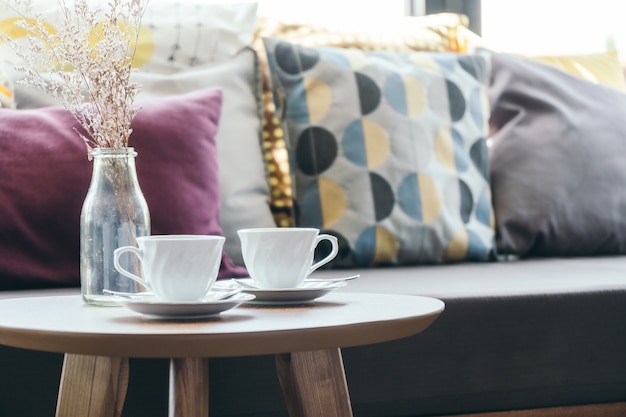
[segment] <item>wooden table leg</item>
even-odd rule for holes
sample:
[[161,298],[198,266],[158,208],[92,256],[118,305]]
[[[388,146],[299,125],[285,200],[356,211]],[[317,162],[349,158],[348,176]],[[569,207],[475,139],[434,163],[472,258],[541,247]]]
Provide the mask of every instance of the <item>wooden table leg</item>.
[[208,417],[208,397],[209,393],[208,364],[208,359],[194,358],[175,358],[170,360],[169,417]]
[[352,411],[340,348],[324,350],[292,353],[276,355],[276,363],[279,380],[286,402],[290,417],[352,417]]
[[56,417],[120,417],[121,415],[128,385],[128,358],[111,357],[65,354],[58,397],[56,413]]

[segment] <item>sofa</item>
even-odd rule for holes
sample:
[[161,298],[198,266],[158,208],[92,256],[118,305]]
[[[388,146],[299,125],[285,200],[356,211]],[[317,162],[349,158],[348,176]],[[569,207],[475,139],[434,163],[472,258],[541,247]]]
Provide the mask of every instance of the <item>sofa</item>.
[[[335,28],[257,19],[254,3],[222,4],[160,2],[147,13],[136,80],[142,83],[141,108],[131,142],[138,152],[138,176],[150,208],[154,234],[182,233],[221,234],[227,237],[220,278],[247,276],[235,230],[246,227],[316,227],[338,236],[342,250],[330,267],[314,273],[319,277],[361,276],[337,291],[409,294],[439,298],[447,304],[444,313],[424,332],[405,339],[341,350],[355,417],[478,416],[625,416],[626,408],[626,336],[621,322],[626,315],[626,197],[621,192],[626,173],[622,160],[626,85],[617,57],[611,54],[559,57],[523,57],[492,51],[468,31],[465,17],[447,14],[405,19],[362,32],[347,32]],[[5,60],[0,119],[0,299],[78,293],[78,217],[91,172],[81,141],[73,135],[71,118],[46,97],[17,83],[19,76]],[[287,416],[272,356],[210,359],[210,412],[212,416]],[[0,404],[3,416],[53,416],[64,355],[0,346],[1,381]],[[129,386],[123,416],[167,415],[168,359],[131,358]]]

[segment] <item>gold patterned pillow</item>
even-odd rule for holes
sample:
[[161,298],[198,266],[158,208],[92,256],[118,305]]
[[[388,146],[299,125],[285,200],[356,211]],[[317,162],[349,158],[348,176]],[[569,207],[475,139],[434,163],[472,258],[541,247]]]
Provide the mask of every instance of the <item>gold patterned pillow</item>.
[[259,57],[262,84],[263,118],[263,138],[265,155],[270,177],[271,207],[278,226],[294,226],[294,219],[292,193],[292,184],[283,129],[281,127],[281,115],[276,113],[276,101],[282,98],[273,96],[266,52],[262,41],[263,37],[280,38],[299,45],[310,47],[328,46],[340,48],[354,48],[365,51],[387,50],[398,51],[466,52],[468,47],[467,35],[468,19],[465,15],[448,13],[416,17],[406,17],[378,22],[362,30],[356,29],[348,30],[336,27],[301,23],[283,22],[263,17],[259,18],[254,47]]

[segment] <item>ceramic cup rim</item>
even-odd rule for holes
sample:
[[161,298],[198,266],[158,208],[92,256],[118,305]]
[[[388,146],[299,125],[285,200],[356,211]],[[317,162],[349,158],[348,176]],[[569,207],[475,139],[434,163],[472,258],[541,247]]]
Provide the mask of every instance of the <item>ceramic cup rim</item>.
[[258,233],[275,232],[279,233],[305,231],[315,231],[320,232],[320,229],[316,228],[302,227],[277,227],[273,228],[269,227],[267,228],[255,228],[239,229],[236,233]]
[[168,234],[166,235],[154,235],[137,237],[137,241],[190,241],[205,240],[203,241],[212,240],[225,240],[225,236],[213,235],[203,235],[181,234]]

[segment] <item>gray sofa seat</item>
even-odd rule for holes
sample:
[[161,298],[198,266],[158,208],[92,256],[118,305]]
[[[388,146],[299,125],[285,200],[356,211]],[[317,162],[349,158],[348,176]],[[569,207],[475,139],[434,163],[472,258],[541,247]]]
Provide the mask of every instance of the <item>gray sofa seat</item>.
[[[314,273],[318,277],[339,277],[360,271],[361,277],[338,291],[411,294],[436,297],[446,301],[446,311],[424,332],[416,336],[388,343],[344,349],[343,354],[355,417],[429,416],[626,401],[626,333],[623,329],[626,316],[626,257],[562,258],[554,258],[495,263],[482,263],[356,270],[326,270]],[[216,416],[279,416],[284,415],[278,384],[269,379],[273,368],[273,358],[221,359],[212,361],[212,405]],[[235,389],[246,391],[246,400],[237,400]]]
[[[343,349],[344,361],[355,417],[426,416],[626,401],[626,333],[623,328],[626,315],[626,257],[597,257],[593,258],[545,259],[497,263],[478,263],[360,270],[361,277],[338,291],[350,291],[411,294],[436,297],[446,301],[446,310],[432,326],[421,334],[397,341]],[[214,359],[210,361],[210,407],[212,416],[287,416],[271,356]],[[0,388],[0,404],[6,416],[53,416],[62,355],[0,347],[0,363],[4,376]],[[132,359],[131,374],[124,416],[166,416],[168,363],[165,359]],[[72,289],[3,293],[1,297],[76,292]],[[326,270],[315,273],[319,277],[343,276],[355,272],[350,270]],[[36,387],[37,396],[30,395]]]

